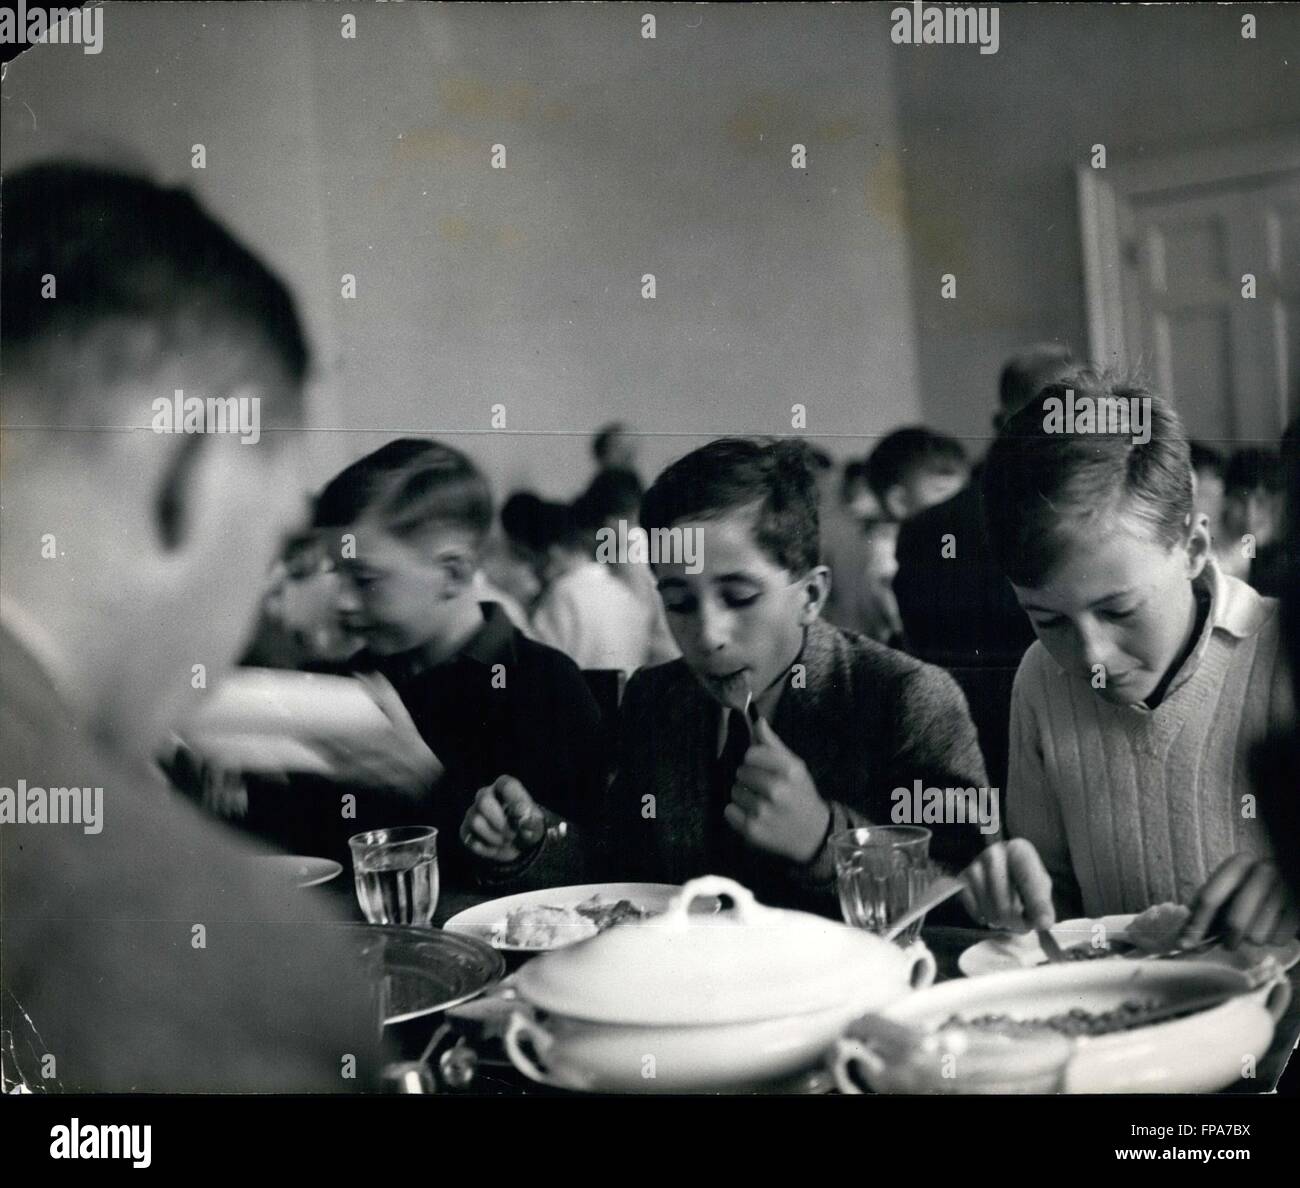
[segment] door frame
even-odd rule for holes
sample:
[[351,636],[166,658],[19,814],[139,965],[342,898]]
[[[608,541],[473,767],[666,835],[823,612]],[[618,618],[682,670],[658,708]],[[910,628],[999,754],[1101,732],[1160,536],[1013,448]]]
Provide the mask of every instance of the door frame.
[[1098,365],[1126,370],[1131,366],[1130,344],[1126,342],[1123,307],[1125,247],[1121,229],[1122,205],[1144,196],[1252,178],[1266,179],[1274,175],[1300,169],[1300,127],[1294,130],[1240,143],[1205,147],[1154,158],[1118,162],[1097,170],[1086,164],[1076,167],[1084,282],[1090,356]]

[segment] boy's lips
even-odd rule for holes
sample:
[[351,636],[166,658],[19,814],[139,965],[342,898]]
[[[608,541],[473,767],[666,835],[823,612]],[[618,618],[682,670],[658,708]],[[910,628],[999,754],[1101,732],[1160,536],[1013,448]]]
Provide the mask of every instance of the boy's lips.
[[737,679],[748,672],[747,666],[720,672],[704,670],[703,675],[710,680],[722,682],[728,682],[732,680]]
[[705,672],[699,673],[706,687],[716,699],[728,705],[737,706],[744,701],[752,691],[748,668],[740,668],[721,674]]

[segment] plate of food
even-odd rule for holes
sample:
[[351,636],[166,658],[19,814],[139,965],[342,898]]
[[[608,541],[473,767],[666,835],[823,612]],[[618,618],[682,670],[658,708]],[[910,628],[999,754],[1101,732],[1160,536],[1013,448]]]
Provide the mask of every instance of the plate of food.
[[675,885],[644,883],[609,883],[565,887],[526,892],[486,902],[463,911],[447,920],[443,929],[475,937],[504,952],[539,953],[554,950],[594,936],[620,924],[644,920],[664,913],[679,890]]
[[[1084,962],[1102,959],[1147,959],[1175,948],[1176,941],[1191,912],[1187,907],[1170,903],[1156,905],[1143,912],[1064,920],[1049,930],[1071,962]],[[1005,933],[977,943],[962,952],[957,963],[963,975],[972,976],[1047,965],[1048,961],[1035,932],[1021,934]],[[1294,939],[1284,944],[1261,946],[1245,943],[1232,950],[1221,944],[1198,950],[1186,957],[1244,970],[1253,968],[1269,957],[1286,971],[1300,961],[1300,940]]]

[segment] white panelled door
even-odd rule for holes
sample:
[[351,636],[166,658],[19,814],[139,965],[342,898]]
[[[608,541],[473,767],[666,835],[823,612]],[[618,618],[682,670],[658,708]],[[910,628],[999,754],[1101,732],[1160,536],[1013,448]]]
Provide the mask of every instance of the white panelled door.
[[1300,411],[1300,142],[1283,151],[1252,155],[1241,149],[1202,153],[1110,171],[1079,171],[1093,354],[1100,361],[1136,370],[1176,403],[1190,435],[1230,451],[1243,444],[1275,444],[1286,422]]

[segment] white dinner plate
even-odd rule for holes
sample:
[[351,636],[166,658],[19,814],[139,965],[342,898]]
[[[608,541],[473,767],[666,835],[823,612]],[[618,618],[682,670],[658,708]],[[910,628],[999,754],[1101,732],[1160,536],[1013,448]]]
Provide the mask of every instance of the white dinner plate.
[[638,907],[652,914],[664,912],[680,889],[677,885],[650,883],[609,883],[583,885],[546,889],[521,893],[489,901],[464,910],[446,921],[444,929],[462,932],[487,942],[502,952],[544,952],[543,948],[523,948],[504,944],[500,939],[509,912],[527,906],[572,907],[596,897],[603,903],[626,899]]
[[[1047,961],[1035,932],[1021,934],[1008,933],[978,942],[965,950],[957,960],[962,973],[969,976],[1035,967]],[[1127,928],[1137,916],[1133,913],[1063,921],[1053,926],[1051,932],[1063,949],[1093,945],[1095,937],[1112,940],[1124,940]],[[1235,951],[1217,947],[1196,954],[1195,960],[1220,964],[1237,969],[1251,969],[1266,957],[1272,957],[1285,971],[1300,961],[1300,940],[1294,939],[1282,945],[1259,946],[1244,944]]]
[[329,882],[342,872],[342,865],[336,861],[318,857],[291,855],[273,855],[257,859],[260,863],[271,869],[288,884],[298,889],[314,887]]

